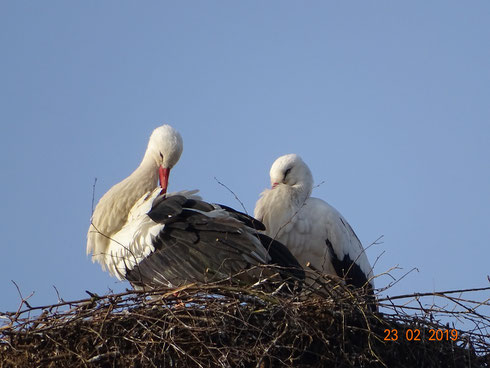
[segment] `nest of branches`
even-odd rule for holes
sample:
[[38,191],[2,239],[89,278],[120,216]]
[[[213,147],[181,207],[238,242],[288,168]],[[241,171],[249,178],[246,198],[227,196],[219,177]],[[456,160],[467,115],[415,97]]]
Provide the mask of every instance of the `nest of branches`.
[[[18,312],[0,313],[4,323],[0,327],[0,367],[256,367],[288,366],[293,367],[486,367],[490,367],[489,317],[479,313],[480,309],[489,307],[489,301],[475,302],[461,298],[465,292],[486,292],[489,288],[454,291],[430,294],[431,300],[437,298],[444,301],[444,308],[433,303],[428,307],[421,302],[428,294],[405,295],[377,300],[381,312],[369,305],[372,300],[361,292],[347,287],[337,279],[322,274],[315,287],[293,293],[283,292],[284,285],[267,280],[267,285],[239,286],[227,283],[188,286],[173,290],[137,291],[101,296],[93,295],[87,299],[34,308],[23,299]],[[443,316],[472,322],[474,328],[464,331],[436,321]],[[408,307],[407,300],[416,301],[416,306]]]

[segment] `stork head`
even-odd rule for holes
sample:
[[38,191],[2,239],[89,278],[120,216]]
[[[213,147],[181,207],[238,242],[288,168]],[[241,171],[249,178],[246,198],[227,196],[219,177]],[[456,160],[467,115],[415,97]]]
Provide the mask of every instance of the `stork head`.
[[159,172],[160,184],[162,188],[162,194],[166,193],[168,186],[168,180],[170,171],[178,161],[183,151],[183,141],[181,135],[175,129],[168,125],[162,125],[154,130],[150,138],[145,156],[152,159],[157,165]]
[[293,186],[301,187],[311,193],[313,185],[313,179],[311,171],[298,154],[288,154],[278,158],[273,164],[270,170],[271,185],[274,189],[277,185],[283,184]]

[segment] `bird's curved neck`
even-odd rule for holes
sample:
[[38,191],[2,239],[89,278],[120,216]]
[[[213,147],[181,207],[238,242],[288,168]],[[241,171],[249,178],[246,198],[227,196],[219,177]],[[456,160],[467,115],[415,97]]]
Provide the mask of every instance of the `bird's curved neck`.
[[158,173],[156,162],[151,160],[143,160],[138,168],[124,180],[113,186],[110,190],[106,192],[97,205],[93,214],[91,224],[88,235],[88,252],[93,252],[95,259],[99,260],[103,259],[110,242],[110,237],[122,229],[128,218],[130,211],[140,198],[154,189],[158,186]]
[[146,155],[138,167],[126,180],[135,191],[134,196],[138,199],[147,192],[154,189],[158,186],[158,167],[153,160],[149,159]]
[[309,186],[308,183],[303,183],[303,182],[294,185],[290,187],[291,189],[291,199],[293,203],[297,206],[302,206],[306,200],[310,197],[312,189],[310,184]]
[[295,208],[301,207],[309,197],[311,193],[311,186],[306,185],[306,183],[300,183],[293,185],[279,185],[272,189],[273,195],[278,197],[289,202],[289,205]]
[[131,209],[141,197],[153,190],[158,186],[158,169],[154,160],[143,160],[136,170],[135,170],[125,179],[110,189],[99,203],[101,208],[98,214],[110,213],[118,219],[113,222],[119,224],[111,230],[117,231],[123,226]]
[[312,190],[312,183],[308,182],[305,182],[297,184],[297,190],[299,194],[299,196],[303,196],[303,200],[305,200],[311,196]]

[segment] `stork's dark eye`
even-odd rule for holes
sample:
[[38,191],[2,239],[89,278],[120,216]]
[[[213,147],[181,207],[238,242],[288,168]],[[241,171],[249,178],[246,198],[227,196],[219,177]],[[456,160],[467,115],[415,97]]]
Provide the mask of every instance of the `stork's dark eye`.
[[161,158],[163,159],[163,154],[161,152],[159,153]]
[[285,179],[290,172],[291,172],[291,168],[288,168],[285,172],[284,177]]

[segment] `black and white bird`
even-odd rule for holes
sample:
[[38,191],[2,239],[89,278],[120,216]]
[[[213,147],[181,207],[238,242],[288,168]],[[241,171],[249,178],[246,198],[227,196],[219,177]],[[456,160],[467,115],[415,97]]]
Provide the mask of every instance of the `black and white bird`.
[[359,287],[365,287],[371,295],[374,287],[373,272],[361,243],[352,228],[342,215],[333,207],[324,201],[310,196],[313,188],[313,178],[310,169],[297,154],[289,154],[280,157],[274,162],[270,170],[271,189],[264,190],[256,204],[254,217],[265,224],[267,235],[287,246],[303,267],[309,263],[314,268],[325,273],[345,277],[347,283]]
[[285,278],[291,276],[301,279],[305,275],[300,265],[285,246],[257,232],[264,229],[263,225],[251,217],[225,206],[204,202],[196,194],[197,190],[167,194],[169,172],[178,161],[183,151],[183,142],[179,133],[167,124],[155,129],[150,138],[146,152],[140,165],[130,176],[114,186],[100,199],[93,213],[87,237],[87,254],[92,254],[92,260],[100,263],[104,269],[120,279],[126,279],[136,288],[176,287],[191,283],[200,283],[224,280],[231,277],[236,281],[251,283],[257,282],[263,276],[264,268],[254,266],[273,264],[281,266],[279,273]]

